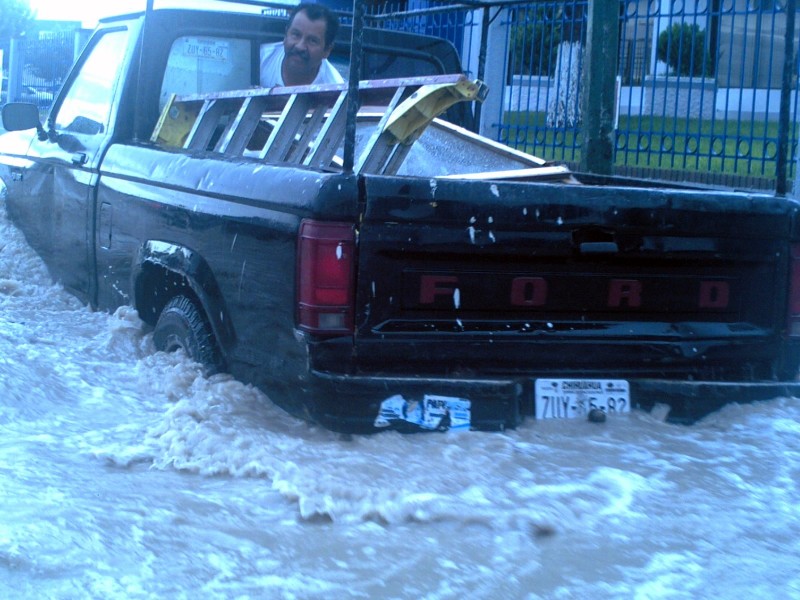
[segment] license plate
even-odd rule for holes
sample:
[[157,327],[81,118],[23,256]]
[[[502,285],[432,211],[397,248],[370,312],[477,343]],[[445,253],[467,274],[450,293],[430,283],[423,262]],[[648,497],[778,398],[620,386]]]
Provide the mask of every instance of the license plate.
[[583,379],[536,379],[535,384],[535,411],[537,419],[587,418],[590,411],[596,408],[610,415],[617,413],[626,413],[630,411],[630,402],[629,383],[623,380]]

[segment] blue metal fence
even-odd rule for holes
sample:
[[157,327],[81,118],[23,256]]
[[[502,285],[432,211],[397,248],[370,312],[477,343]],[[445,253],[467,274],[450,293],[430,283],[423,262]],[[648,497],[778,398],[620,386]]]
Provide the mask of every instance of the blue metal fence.
[[477,56],[473,56],[475,50],[480,46],[481,40],[480,17],[483,9],[470,9],[461,4],[459,8],[454,8],[448,3],[437,2],[432,0],[403,0],[392,2],[374,3],[368,4],[367,25],[402,31],[411,31],[449,40],[453,43],[462,56],[465,71],[473,77],[477,76]]
[[499,13],[509,47],[504,66],[507,84],[501,91],[503,98],[501,113],[497,116],[499,140],[516,147],[552,160],[574,162],[579,158],[580,100],[587,5],[586,0],[579,2],[551,2],[520,5]]
[[56,94],[79,52],[88,37],[88,31],[70,29],[53,31],[34,31],[23,37],[13,39],[11,43],[8,74],[4,78],[0,100],[0,104],[10,101],[19,101],[33,103],[39,108],[42,118],[44,119]]
[[[620,121],[616,143],[616,157],[619,164],[771,178],[775,176],[779,141],[779,115],[786,28],[785,4],[771,1],[737,0],[692,1],[651,3],[626,1],[620,25],[621,45],[619,109]],[[794,130],[790,132],[791,147],[796,146],[797,134]],[[797,116],[797,101],[795,93],[792,102],[792,114]]]
[[[618,172],[766,187],[774,187],[780,135],[778,121],[786,37],[786,2],[770,0],[621,0],[618,25],[620,42],[617,74],[615,161]],[[371,25],[420,31],[452,40],[462,55],[467,73],[490,80],[491,91],[499,98],[490,114],[484,114],[483,133],[518,148],[552,160],[576,163],[580,160],[581,80],[588,0],[547,1],[472,5],[413,0],[378,5],[375,11],[385,16],[368,21]],[[790,127],[787,168],[793,172],[798,129]],[[797,118],[797,95],[793,92],[790,101],[792,124]],[[404,11],[389,19],[385,15],[394,11]],[[490,55],[482,67],[487,45]]]

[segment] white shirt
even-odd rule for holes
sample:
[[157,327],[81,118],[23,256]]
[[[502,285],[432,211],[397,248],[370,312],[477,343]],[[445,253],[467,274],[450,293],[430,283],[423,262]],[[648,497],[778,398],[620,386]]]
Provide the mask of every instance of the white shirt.
[[[271,44],[265,44],[260,47],[260,85],[264,87],[285,86],[282,75],[282,65],[285,54],[283,42]],[[326,58],[321,63],[317,76],[311,84],[339,83],[343,83],[344,81],[340,74]]]

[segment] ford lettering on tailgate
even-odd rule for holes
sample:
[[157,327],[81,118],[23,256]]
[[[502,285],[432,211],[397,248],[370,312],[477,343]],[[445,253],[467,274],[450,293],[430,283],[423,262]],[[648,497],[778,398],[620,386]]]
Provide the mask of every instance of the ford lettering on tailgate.
[[732,277],[633,275],[620,277],[587,273],[564,275],[551,273],[532,275],[497,273],[460,272],[456,274],[407,271],[405,275],[404,306],[410,309],[449,309],[476,310],[505,308],[509,310],[586,311],[621,311],[719,314],[719,316],[737,311],[739,303],[739,280]]

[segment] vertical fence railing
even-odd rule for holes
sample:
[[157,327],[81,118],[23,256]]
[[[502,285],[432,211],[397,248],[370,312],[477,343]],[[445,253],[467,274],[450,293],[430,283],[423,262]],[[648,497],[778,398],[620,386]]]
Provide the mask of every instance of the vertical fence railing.
[[[776,175],[780,138],[779,115],[786,26],[786,2],[777,0],[620,0],[618,81],[615,148],[615,165],[620,172],[725,183],[731,181],[755,187],[772,188]],[[492,117],[491,135],[507,144],[551,160],[579,163],[580,157],[580,101],[587,0],[535,1],[492,5],[488,12],[501,23],[499,39],[507,50],[486,69],[503,71],[490,91],[503,97]],[[463,56],[467,73],[477,73],[477,47],[483,44],[480,11],[468,4],[446,10],[448,3],[418,0],[404,3],[374,5],[381,12],[438,9],[436,13],[382,21],[382,26],[416,31],[451,39]],[[794,178],[798,133],[797,129],[798,97],[793,91],[790,101],[787,167]]]
[[622,45],[634,47],[645,54],[645,59],[639,63],[639,72],[620,74],[620,118],[616,145],[617,163],[629,166],[694,170],[702,167],[699,161],[709,143],[707,137],[715,122],[714,83],[709,70],[711,62],[706,33],[708,29],[708,11],[697,3],[686,2],[679,5],[669,2],[653,3],[625,2],[620,25]]
[[[449,40],[460,54],[465,73],[475,78],[478,68],[477,53],[481,43],[481,27],[480,10],[467,7],[454,9],[446,3],[412,0],[407,2],[398,1],[394,2],[370,3],[366,9],[366,24],[370,26],[402,31],[410,31]],[[372,18],[378,15],[382,18]]]
[[786,195],[791,188],[788,179],[788,170],[790,157],[788,144],[789,140],[790,107],[791,101],[790,95],[793,87],[793,80],[797,73],[797,57],[794,40],[797,4],[796,0],[786,0],[786,17],[785,48],[782,75],[782,85],[780,102],[779,129],[777,152],[776,184],[775,189],[776,194],[781,196]]
[[502,112],[498,117],[498,139],[519,149],[554,160],[571,162],[579,159],[580,144],[579,129],[581,121],[580,108],[580,92],[586,22],[585,17],[588,3],[584,0],[562,2],[541,2],[514,6],[503,12],[508,48],[505,70],[507,87],[499,92],[504,94]]
[[[786,25],[785,5],[781,2],[756,2],[745,0],[710,0],[699,2],[624,2],[621,20],[621,48],[647,54],[651,57],[632,71],[624,61],[621,66],[621,116],[617,138],[616,157],[618,165],[756,177],[775,178],[779,139],[779,114]],[[796,146],[796,130],[789,132],[792,147]],[[795,98],[792,103],[795,115],[797,103]]]
[[51,32],[39,32],[14,40],[11,64],[14,71],[13,77],[10,73],[8,77],[16,82],[13,88],[8,90],[7,100],[27,102],[37,105],[43,118],[48,111],[55,96],[87,37],[84,32],[77,30],[67,30]]

